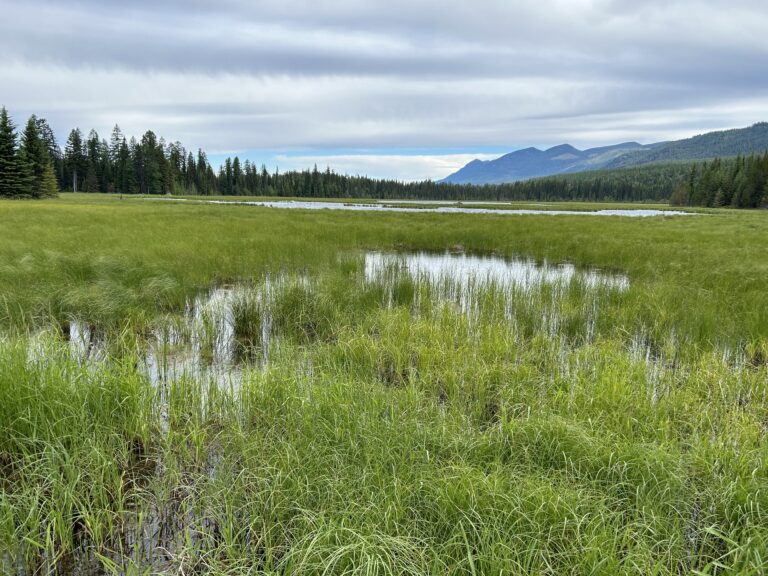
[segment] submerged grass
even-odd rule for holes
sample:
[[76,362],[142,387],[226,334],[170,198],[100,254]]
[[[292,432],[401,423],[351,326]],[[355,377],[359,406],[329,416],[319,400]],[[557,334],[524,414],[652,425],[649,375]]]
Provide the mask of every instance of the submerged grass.
[[[0,205],[4,238],[0,274],[6,335],[0,342],[0,573],[17,574],[763,574],[768,568],[768,366],[762,290],[768,255],[756,241],[767,225],[762,213],[642,221],[405,215],[302,214],[240,207],[162,206],[77,197],[54,203]],[[396,265],[367,280],[357,249],[405,247],[443,250],[460,244],[465,249],[570,261],[628,273],[631,287],[623,291],[578,280],[517,288],[494,283],[431,282]],[[268,363],[244,363],[236,384],[192,373],[155,384],[141,367],[148,327],[182,333],[180,317],[199,290],[237,280],[225,316],[201,307],[199,345],[215,354],[224,321],[244,350],[269,350]],[[52,329],[38,334],[36,327],[85,317],[104,337],[103,354],[86,357]]]

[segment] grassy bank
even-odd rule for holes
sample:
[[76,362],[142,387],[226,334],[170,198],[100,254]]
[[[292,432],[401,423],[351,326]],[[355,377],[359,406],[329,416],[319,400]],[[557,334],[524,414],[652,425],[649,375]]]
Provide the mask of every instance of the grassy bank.
[[[0,346],[0,540],[0,571],[29,573],[392,574],[764,574],[768,555],[768,391],[766,294],[768,214],[719,211],[700,217],[647,219],[310,212],[68,196],[58,201],[0,203],[0,318],[5,334]],[[627,291],[575,282],[509,289],[490,283],[471,287],[427,282],[396,267],[374,279],[365,276],[364,251],[448,250],[579,264],[628,275]],[[156,382],[143,369],[151,327],[179,325],[189,298],[218,284],[239,285],[231,314],[234,338],[243,351],[237,379],[226,383],[194,374]],[[102,334],[105,357],[83,356],[66,339],[72,317],[84,319]],[[182,330],[174,345],[208,346]]]

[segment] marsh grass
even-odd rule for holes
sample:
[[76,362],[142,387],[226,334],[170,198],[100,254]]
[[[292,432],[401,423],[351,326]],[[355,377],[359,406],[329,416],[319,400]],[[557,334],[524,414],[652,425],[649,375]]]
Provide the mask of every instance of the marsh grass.
[[259,292],[252,290],[239,290],[234,297],[232,304],[232,317],[234,336],[237,341],[240,353],[246,356],[258,350],[263,350],[267,345],[271,324],[271,314],[266,297],[265,291]]
[[[571,258],[631,274],[627,291],[578,279],[523,287],[483,281],[428,280],[396,264],[367,279],[362,255],[337,248],[380,241],[383,248],[407,238],[424,250],[461,243],[474,249],[516,247],[535,257],[543,247],[539,220],[519,221],[522,232],[500,223],[491,231],[462,217],[451,234],[430,228],[431,216],[379,222],[369,218],[370,232],[343,215],[313,214],[310,222],[325,231],[337,226],[333,241],[316,232],[298,216],[270,212],[271,225],[303,233],[304,254],[289,239],[275,257],[236,256],[237,238],[211,240],[213,249],[192,251],[150,227],[144,245],[97,259],[95,247],[69,257],[47,255],[30,244],[14,203],[9,226],[18,232],[4,249],[2,322],[9,328],[0,341],[0,570],[12,574],[689,574],[764,574],[768,555],[768,352],[759,310],[758,273],[727,259],[729,244],[696,247],[677,234],[692,230],[700,237],[725,238],[732,216],[703,228],[692,222],[600,223],[605,233],[572,221],[550,227],[549,259],[572,250]],[[146,371],[147,342],[168,342],[160,357],[198,346],[213,359],[230,338],[250,351],[269,347],[268,363],[243,362],[236,383],[189,370],[155,381]],[[176,234],[210,216],[205,229],[250,227],[265,215],[226,208],[227,222],[211,207],[152,208],[183,217],[171,226]],[[48,210],[91,220],[96,231],[69,230],[63,244],[89,234],[109,234],[116,208],[104,202],[39,204],[43,224]],[[71,343],[73,318],[85,318],[103,353],[84,359]],[[145,229],[152,212],[126,203],[127,226]],[[222,308],[210,307],[211,287],[238,280]],[[608,238],[619,229],[631,245],[642,233],[645,254],[630,253]],[[589,231],[607,240],[609,247],[570,241]],[[695,249],[704,264],[723,263],[706,273],[688,261]],[[744,234],[763,226],[759,215],[745,215]],[[269,247],[270,234],[241,235]],[[167,258],[178,251],[190,254],[183,266]],[[664,255],[671,259],[656,268],[645,260]],[[114,291],[96,292],[94,282],[113,284]],[[739,287],[750,303],[724,292]],[[758,248],[752,249],[758,271],[764,264]]]

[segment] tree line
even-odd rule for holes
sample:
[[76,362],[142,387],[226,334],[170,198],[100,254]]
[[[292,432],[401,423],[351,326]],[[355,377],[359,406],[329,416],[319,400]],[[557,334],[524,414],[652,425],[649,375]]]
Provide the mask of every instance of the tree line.
[[100,138],[96,130],[91,130],[86,138],[77,127],[69,133],[57,170],[60,184],[63,190],[78,192],[100,192],[124,194],[216,194],[218,189],[217,178],[203,151],[199,150],[197,156],[187,152],[179,142],[166,143],[163,138],[158,138],[153,131],[148,131],[138,140],[132,136],[129,140],[116,124],[108,141]]
[[204,151],[188,151],[178,142],[169,143],[149,130],[139,139],[125,136],[116,124],[108,140],[102,139],[94,129],[86,136],[77,128],[71,130],[62,151],[45,119],[32,116],[19,136],[4,107],[0,116],[0,196],[41,197],[55,195],[59,190],[96,193],[248,196],[439,200],[672,202],[678,205],[756,207],[767,203],[768,154],[707,162],[701,166],[688,162],[676,162],[554,176],[506,184],[485,185],[447,184],[432,181],[406,182],[337,174],[329,168],[279,173],[238,157],[227,158],[216,171],[211,166]]
[[758,208],[768,205],[768,153],[739,156],[734,159],[715,159],[700,165],[694,164],[691,168],[687,179],[676,188],[670,199],[670,203],[674,205],[745,208]]
[[19,138],[16,128],[4,107],[0,111],[0,197],[16,197],[39,198],[56,196],[59,190],[54,167],[54,157],[56,153],[55,139],[52,131],[46,121],[33,116],[30,117]]

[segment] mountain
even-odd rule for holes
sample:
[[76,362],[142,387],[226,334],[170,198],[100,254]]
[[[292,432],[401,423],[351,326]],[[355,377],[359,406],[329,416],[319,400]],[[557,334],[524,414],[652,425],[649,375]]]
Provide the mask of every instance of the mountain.
[[747,128],[712,132],[673,142],[669,142],[662,146],[656,148],[629,153],[616,158],[606,167],[617,168],[647,164],[680,160],[699,160],[730,157],[755,153],[760,153],[768,150],[768,123],[762,122]]
[[643,145],[636,142],[630,142],[580,151],[567,143],[543,151],[536,148],[528,148],[507,154],[497,159],[488,161],[474,160],[440,182],[458,184],[496,184],[513,182],[546,176],[583,172],[591,170],[621,168],[671,161],[696,160],[761,152],[768,150],[768,123],[759,123],[747,128],[707,133],[683,140]]
[[643,151],[646,147],[636,142],[629,142],[621,144],[581,151],[566,143],[543,151],[536,148],[528,148],[507,154],[497,159],[488,161],[474,160],[457,172],[447,177],[443,182],[458,184],[494,184],[518,181],[542,176],[578,172],[605,167],[612,161],[627,153]]

